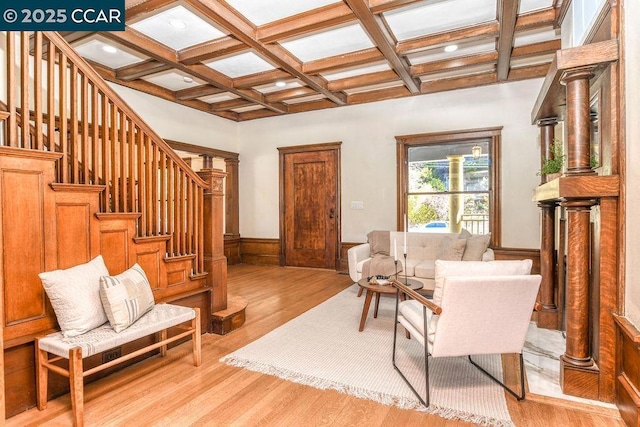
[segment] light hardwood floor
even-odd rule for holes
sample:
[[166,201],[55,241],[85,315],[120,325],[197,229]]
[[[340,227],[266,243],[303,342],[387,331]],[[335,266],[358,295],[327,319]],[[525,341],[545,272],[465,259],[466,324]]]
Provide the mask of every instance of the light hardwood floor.
[[[225,336],[203,335],[203,362],[200,368],[193,367],[189,343],[170,349],[166,358],[155,356],[85,387],[85,424],[89,426],[157,426],[217,425],[250,426],[258,425],[281,426],[410,426],[414,425],[455,426],[468,424],[383,405],[331,391],[324,391],[282,380],[278,378],[228,366],[219,362],[221,357],[245,345],[332,296],[351,285],[349,277],[332,271],[242,265],[229,267],[229,294],[243,296],[249,301],[246,325]],[[530,399],[520,403],[507,396],[510,413],[516,426],[625,426],[615,411],[567,404],[551,399]],[[54,426],[71,425],[70,397],[66,395],[49,402],[47,409],[41,412],[35,408],[6,420],[9,426],[47,425]],[[356,328],[357,324],[344,326]]]

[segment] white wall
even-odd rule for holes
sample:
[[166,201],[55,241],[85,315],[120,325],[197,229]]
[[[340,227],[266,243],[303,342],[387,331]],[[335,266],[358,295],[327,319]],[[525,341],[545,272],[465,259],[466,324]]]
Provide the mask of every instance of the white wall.
[[625,304],[626,316],[640,329],[640,261],[640,246],[639,242],[640,230],[640,224],[637,220],[640,214],[640,193],[637,189],[640,182],[640,79],[637,72],[640,67],[640,33],[638,29],[640,25],[640,3],[636,0],[626,0],[624,4],[625,30],[625,60],[626,88],[625,92],[626,104],[626,214],[626,267]]
[[237,126],[235,122],[212,115],[192,108],[185,107],[175,103],[115,84],[109,84],[147,124],[163,138],[227,151],[238,152],[237,131]]
[[[502,139],[502,197],[503,247],[539,248],[539,210],[532,200],[532,190],[539,182],[536,172],[539,168],[539,130],[530,124],[530,114],[542,83],[539,79],[413,97],[244,122],[239,124],[240,184],[240,230],[242,237],[277,238],[279,234],[278,147],[342,141],[342,240],[346,242],[364,242],[366,233],[374,229],[396,229],[396,143],[395,136],[399,135],[503,126]],[[364,201],[364,210],[350,210],[350,201]]]

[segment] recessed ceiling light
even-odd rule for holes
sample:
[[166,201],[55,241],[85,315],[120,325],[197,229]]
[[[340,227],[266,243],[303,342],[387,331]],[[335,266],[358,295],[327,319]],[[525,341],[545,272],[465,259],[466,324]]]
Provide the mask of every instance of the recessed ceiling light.
[[444,48],[445,53],[446,52],[453,52],[457,50],[458,48],[458,46],[456,45],[449,45]]
[[177,19],[173,19],[169,21],[169,25],[176,29],[184,29],[186,28],[186,24],[184,21]]
[[187,83],[193,83],[193,79],[192,78],[188,76],[184,76],[183,79],[184,82]]
[[102,50],[108,53],[110,53],[112,54],[117,52],[117,48],[114,47],[109,45],[103,45],[102,48]]
[[286,86],[286,82],[282,81],[276,81],[275,84],[276,87],[282,87]]

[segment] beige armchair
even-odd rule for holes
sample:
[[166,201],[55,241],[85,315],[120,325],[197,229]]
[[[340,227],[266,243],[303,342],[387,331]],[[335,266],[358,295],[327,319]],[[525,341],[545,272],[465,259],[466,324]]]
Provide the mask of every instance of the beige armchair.
[[[397,281],[392,282],[397,289],[396,318],[394,330],[393,365],[418,398],[424,405],[429,406],[429,357],[444,357],[467,356],[470,362],[520,400],[524,399],[525,395],[522,351],[541,280],[540,275],[530,275],[531,260],[517,261],[463,262],[453,261],[436,261],[436,286],[432,302]],[[486,354],[503,354],[518,353],[520,365],[520,393],[514,391],[477,364],[470,356]],[[417,341],[424,349],[424,361],[425,383],[418,386],[425,389],[424,396],[420,395],[397,364],[397,353],[407,339]],[[404,328],[406,337],[398,338],[398,324]],[[401,292],[414,299],[400,301]]]

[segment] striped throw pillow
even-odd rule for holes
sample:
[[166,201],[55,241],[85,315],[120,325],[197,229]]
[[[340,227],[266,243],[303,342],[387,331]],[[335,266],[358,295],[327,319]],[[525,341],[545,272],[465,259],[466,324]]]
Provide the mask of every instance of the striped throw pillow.
[[116,332],[120,332],[128,327],[154,306],[154,299],[149,282],[142,268],[137,263],[134,266],[119,275],[113,276],[103,276],[100,280],[100,296],[104,310],[112,327]]

